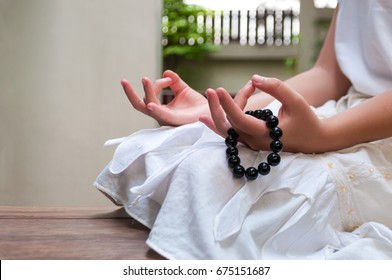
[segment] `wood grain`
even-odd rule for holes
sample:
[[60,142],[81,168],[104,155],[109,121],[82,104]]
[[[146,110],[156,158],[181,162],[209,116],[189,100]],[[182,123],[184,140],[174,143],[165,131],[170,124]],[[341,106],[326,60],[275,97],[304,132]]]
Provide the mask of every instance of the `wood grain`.
[[0,259],[79,259],[107,260],[116,259],[163,259],[160,255],[150,249],[145,243],[149,233],[148,229],[128,216],[123,209],[109,208],[85,208],[37,207],[33,208],[27,207],[0,207]]

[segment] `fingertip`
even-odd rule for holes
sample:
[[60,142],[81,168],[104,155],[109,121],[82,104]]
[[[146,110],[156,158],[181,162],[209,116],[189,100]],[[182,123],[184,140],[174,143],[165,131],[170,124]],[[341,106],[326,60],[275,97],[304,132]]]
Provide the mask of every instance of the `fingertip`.
[[221,87],[220,87],[216,89],[216,92],[218,95],[219,96],[226,91],[225,90],[225,89]]
[[280,80],[276,78],[268,78],[257,75],[254,75],[252,78],[253,86],[269,93],[271,93],[271,91],[275,91],[279,89],[284,83]]
[[173,83],[172,78],[170,77],[164,77],[159,79],[154,82],[153,83],[155,92],[159,92],[163,89],[167,87],[170,87]]
[[251,81],[254,84],[262,84],[264,82],[265,78],[259,75],[256,75],[256,74],[252,76]]
[[155,103],[151,102],[146,105],[147,110],[151,111],[151,112],[155,110]]
[[255,90],[255,87],[252,81],[253,80],[249,80],[246,85],[248,87],[253,88],[251,89]]
[[127,85],[128,81],[126,79],[122,79],[120,82],[120,84],[124,87]]
[[179,77],[177,73],[171,70],[165,70],[162,75],[162,77],[166,78],[177,79],[175,78]]
[[216,92],[214,91],[216,90],[214,90],[210,88],[208,88],[207,90],[206,88],[205,94],[207,97],[207,98]]
[[216,89],[216,92],[218,96],[220,99],[226,97],[224,96],[229,96],[231,97],[230,93],[224,88],[222,87],[220,87]]
[[165,70],[162,75],[163,77],[167,77],[166,76],[174,74],[175,73],[171,70]]

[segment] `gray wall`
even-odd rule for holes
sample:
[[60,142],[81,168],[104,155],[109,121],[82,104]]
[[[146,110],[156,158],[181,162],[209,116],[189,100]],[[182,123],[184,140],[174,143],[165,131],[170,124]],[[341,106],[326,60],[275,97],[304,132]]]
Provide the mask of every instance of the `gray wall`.
[[121,78],[128,78],[141,91],[140,78],[145,75],[156,79],[161,72],[160,26],[161,0],[118,0],[114,1],[100,0],[0,0],[0,205],[45,205],[62,206],[109,205],[108,201],[92,187],[93,180],[111,157],[114,148],[102,148],[105,140],[126,135],[141,128],[154,127],[155,122],[132,110],[119,84]]
[[[60,206],[111,205],[109,201],[92,187],[93,180],[111,158],[114,148],[103,148],[103,143],[108,139],[124,136],[143,128],[156,127],[156,122],[132,109],[121,89],[119,82],[123,78],[128,78],[141,93],[140,77],[145,76],[157,78],[161,71],[160,28],[161,0],[0,0],[0,205],[39,205]],[[183,78],[202,92],[208,87],[214,88],[222,86],[235,93],[254,73],[287,79],[297,71],[311,67],[317,31],[313,26],[319,16],[313,6],[312,0],[301,1],[301,44],[298,48],[280,49],[240,49],[231,47],[213,55],[212,60],[181,65],[187,75]],[[284,67],[284,59],[295,56],[299,60],[296,68]],[[330,18],[329,10],[325,17]]]
[[295,57],[298,58],[299,54],[299,46],[280,47],[254,46],[243,46],[233,43],[232,45],[221,47],[218,52],[210,54],[207,59],[198,61],[190,61],[183,60],[179,62],[178,70],[189,84],[203,93],[206,88],[210,88],[225,87],[230,93],[235,93],[250,79],[253,74],[258,74],[271,77],[276,77],[284,80],[294,75],[297,71],[297,66],[285,66],[286,59]]

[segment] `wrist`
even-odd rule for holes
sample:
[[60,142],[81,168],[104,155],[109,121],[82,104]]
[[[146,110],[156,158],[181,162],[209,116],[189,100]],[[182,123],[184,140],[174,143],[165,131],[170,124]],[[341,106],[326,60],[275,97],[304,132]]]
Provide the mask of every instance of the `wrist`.
[[343,142],[345,137],[339,133],[339,128],[337,124],[335,116],[331,118],[329,118],[320,120],[321,122],[321,130],[319,144],[319,148],[318,148],[316,153],[322,153],[334,151],[344,148],[344,144]]

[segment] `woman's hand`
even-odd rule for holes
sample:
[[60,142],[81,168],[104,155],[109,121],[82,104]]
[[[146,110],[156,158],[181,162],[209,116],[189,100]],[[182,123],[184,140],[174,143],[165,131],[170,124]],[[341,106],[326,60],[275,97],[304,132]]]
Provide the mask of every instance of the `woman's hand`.
[[[255,91],[255,87],[253,85],[250,79],[238,92],[235,96],[233,100],[227,91],[221,88],[216,91],[212,89],[207,89],[206,94],[210,110],[210,114],[200,116],[199,120],[208,126],[212,130],[221,135],[225,137],[224,135],[229,127],[231,127],[230,123],[227,118],[225,113],[220,106],[217,91],[224,91],[226,95],[230,98],[231,102],[236,106],[242,111],[248,103],[248,99],[252,96]],[[224,129],[224,127],[227,127],[225,133],[221,133]],[[216,123],[220,125],[218,129],[215,125]]]
[[[284,151],[310,153],[316,153],[322,151],[324,135],[324,131],[323,122],[316,115],[303,97],[280,80],[272,78],[264,78],[255,74],[252,78],[253,86],[272,96],[282,103],[282,107],[279,111],[279,126],[283,132],[283,136],[281,140],[284,146]],[[216,91],[208,90],[207,95],[214,125],[205,123],[223,137],[227,137],[227,130],[232,126],[240,136],[239,140],[254,150],[270,150],[269,146],[271,142],[269,135],[269,130],[264,122],[249,115],[243,113],[243,106],[239,106],[223,88],[218,88]]]
[[[147,77],[142,79],[143,88],[145,93],[144,99],[141,99],[130,83],[126,80],[121,81],[124,91],[132,105],[135,109],[157,120],[160,125],[164,125],[177,126],[198,121],[200,115],[205,114],[209,114],[209,111],[206,98],[201,94],[189,87],[175,72],[168,70],[163,73],[163,78],[159,79],[152,83]],[[170,87],[173,91],[174,97],[167,105],[162,105],[157,95],[161,92],[162,88]]]

